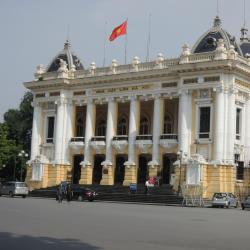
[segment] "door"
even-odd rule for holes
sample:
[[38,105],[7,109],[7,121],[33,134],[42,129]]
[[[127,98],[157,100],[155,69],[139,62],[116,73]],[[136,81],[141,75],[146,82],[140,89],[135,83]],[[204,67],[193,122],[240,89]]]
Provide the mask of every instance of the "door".
[[170,158],[166,155],[164,155],[163,158],[163,162],[162,177],[162,184],[170,184],[170,167],[171,163]]
[[95,184],[100,184],[100,183],[102,179],[102,170],[103,166],[100,164],[105,160],[105,156],[103,155],[95,155],[94,160],[93,178],[93,179],[92,183]]
[[115,176],[115,184],[123,184],[125,173],[125,168],[124,164],[126,160],[127,162],[127,155],[117,155],[116,158]]
[[139,155],[139,163],[138,170],[137,183],[140,184],[145,184],[145,183],[148,178],[148,164],[150,160],[151,162],[151,155],[146,155],[142,154],[144,155]]
[[81,177],[81,166],[80,164],[83,160],[84,156],[82,155],[74,155],[74,163],[72,171],[72,180],[73,184],[79,184],[79,181]]

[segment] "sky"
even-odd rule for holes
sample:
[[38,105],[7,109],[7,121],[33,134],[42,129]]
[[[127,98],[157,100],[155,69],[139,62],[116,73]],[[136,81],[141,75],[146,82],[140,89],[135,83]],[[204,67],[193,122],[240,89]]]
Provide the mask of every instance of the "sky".
[[[112,59],[117,59],[119,64],[124,64],[125,36],[121,36],[112,42],[107,41],[109,36],[114,28],[128,19],[127,40],[127,64],[137,55],[141,60],[145,62],[147,51],[147,43],[149,27],[149,18],[151,14],[151,24],[149,58],[154,60],[159,52],[168,58],[179,57],[183,43],[188,43],[192,47],[202,34],[210,28],[217,13],[217,0],[44,0],[40,1],[30,0],[0,0],[0,112],[0,122],[3,122],[3,114],[9,109],[18,107],[25,91],[23,82],[34,80],[34,73],[38,64],[43,64],[46,68],[50,62],[63,48],[65,40],[69,37],[73,50],[81,60],[85,68],[89,68],[90,62],[95,62],[99,68],[103,65],[104,55],[104,43],[106,48],[105,53],[106,66],[111,64]],[[222,20],[223,28],[236,37],[240,38],[240,30],[244,21],[243,8],[245,0],[219,0],[219,15]],[[246,0],[246,13],[250,13],[250,0]],[[246,24],[250,24],[250,16],[246,15]]]

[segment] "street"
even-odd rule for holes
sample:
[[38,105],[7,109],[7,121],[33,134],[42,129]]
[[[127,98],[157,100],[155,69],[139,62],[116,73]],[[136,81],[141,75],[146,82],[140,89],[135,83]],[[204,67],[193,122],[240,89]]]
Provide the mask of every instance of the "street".
[[40,249],[53,250],[57,249],[90,250],[126,250],[130,249],[147,250],[161,250],[165,249],[178,250],[188,250],[205,249],[222,250],[249,249],[250,211],[244,211],[237,209],[191,208],[133,204],[126,204],[95,202],[75,202],[58,204],[55,200],[49,199],[27,198],[16,198],[0,197],[0,250],[18,249],[22,250],[31,249],[42,250]]

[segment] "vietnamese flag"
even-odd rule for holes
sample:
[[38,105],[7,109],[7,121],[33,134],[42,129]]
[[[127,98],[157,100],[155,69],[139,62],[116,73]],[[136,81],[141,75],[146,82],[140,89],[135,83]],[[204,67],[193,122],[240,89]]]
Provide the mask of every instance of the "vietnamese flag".
[[115,28],[112,32],[109,38],[110,42],[111,41],[115,40],[118,36],[125,35],[127,32],[127,20],[120,25]]

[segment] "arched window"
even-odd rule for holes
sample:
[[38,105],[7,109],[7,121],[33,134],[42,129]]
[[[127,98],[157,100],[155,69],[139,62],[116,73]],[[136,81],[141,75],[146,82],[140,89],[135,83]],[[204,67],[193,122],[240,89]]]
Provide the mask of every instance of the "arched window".
[[105,120],[100,120],[97,127],[97,136],[105,136],[106,134],[106,124]]
[[126,118],[122,117],[124,118],[122,118],[118,121],[117,134],[120,135],[127,135],[127,122]]
[[166,114],[164,118],[164,134],[173,134],[173,120],[169,114]]
[[149,121],[147,117],[142,117],[140,123],[140,135],[146,135],[150,134],[150,125]]
[[83,112],[79,111],[77,111],[76,116],[76,137],[84,137],[84,131],[85,133],[84,124],[84,119],[83,115],[84,116]]

